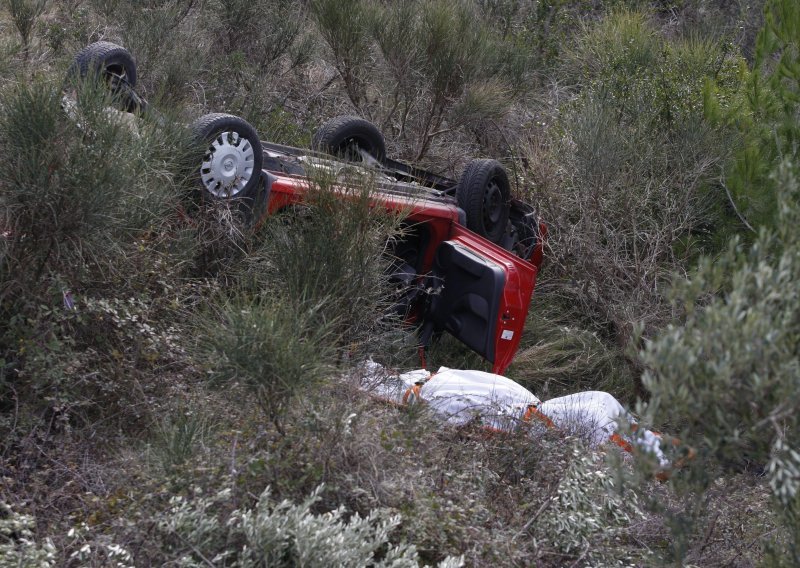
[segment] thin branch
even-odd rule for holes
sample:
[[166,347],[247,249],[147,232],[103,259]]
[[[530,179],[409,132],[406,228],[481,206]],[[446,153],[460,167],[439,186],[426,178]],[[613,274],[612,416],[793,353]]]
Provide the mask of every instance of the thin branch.
[[741,214],[734,201],[732,195],[727,186],[724,182],[724,180],[720,179],[719,182],[725,191],[729,201],[734,211],[740,220],[751,232],[756,233],[757,231],[753,228],[742,214]]
[[590,545],[587,544],[587,545],[583,552],[582,553],[571,566],[571,568],[575,568],[580,565],[580,564],[584,559],[588,553],[590,549]]

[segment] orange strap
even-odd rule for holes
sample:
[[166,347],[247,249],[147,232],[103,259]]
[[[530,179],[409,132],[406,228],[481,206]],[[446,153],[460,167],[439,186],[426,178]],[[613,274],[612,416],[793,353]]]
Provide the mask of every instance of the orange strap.
[[412,395],[414,399],[420,399],[421,388],[421,384],[415,384],[407,389],[403,395],[402,402],[404,405],[407,404],[412,397]]
[[632,454],[633,448],[630,442],[626,440],[616,432],[610,436],[610,441],[614,443],[620,447],[625,451]]
[[555,425],[550,418],[538,410],[538,406],[534,404],[530,404],[523,415],[522,420],[525,422],[530,422],[534,418],[535,418],[542,422],[549,428],[555,428]]

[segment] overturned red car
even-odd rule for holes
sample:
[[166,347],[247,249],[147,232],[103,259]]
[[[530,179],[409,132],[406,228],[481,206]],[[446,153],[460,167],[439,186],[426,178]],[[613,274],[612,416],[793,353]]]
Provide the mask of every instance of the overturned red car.
[[[420,344],[423,351],[437,334],[447,331],[491,363],[493,372],[501,375],[511,363],[518,348],[543,255],[543,246],[547,230],[531,206],[512,197],[508,175],[501,163],[487,158],[470,161],[457,181],[387,158],[383,135],[373,124],[356,116],[339,116],[325,123],[314,133],[311,151],[262,141],[252,126],[243,119],[230,114],[209,114],[192,123],[192,130],[205,149],[197,175],[205,199],[237,199],[266,216],[302,203],[312,185],[311,175],[314,168],[364,168],[376,183],[375,204],[405,215],[404,239],[393,248],[392,278],[404,291],[398,309],[420,326]],[[136,68],[132,56],[123,48],[107,41],[88,45],[76,57],[70,73],[84,75],[95,72],[105,79],[126,112],[147,112],[147,103],[135,92]]]

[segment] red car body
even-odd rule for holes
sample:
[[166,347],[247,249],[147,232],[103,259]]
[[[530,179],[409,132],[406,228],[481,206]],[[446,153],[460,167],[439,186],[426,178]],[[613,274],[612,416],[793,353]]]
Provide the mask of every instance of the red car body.
[[[387,177],[378,186],[373,199],[388,210],[402,212],[409,226],[420,234],[424,233],[413,270],[415,279],[434,291],[426,303],[418,297],[409,311],[411,318],[421,323],[421,343],[426,348],[434,333],[448,332],[489,361],[494,373],[502,374],[511,363],[517,351],[541,264],[547,229],[530,207],[513,199],[512,206],[528,216],[528,229],[533,232],[532,242],[515,253],[468,229],[464,223],[464,213],[453,196],[446,191]],[[308,161],[308,151],[262,142],[264,148],[263,175],[265,182],[264,215],[276,213],[287,207],[303,203],[310,183],[303,164]],[[420,172],[398,162],[384,160],[390,166],[387,171],[397,173],[399,177],[419,178]],[[431,185],[448,188],[457,183],[436,176]]]

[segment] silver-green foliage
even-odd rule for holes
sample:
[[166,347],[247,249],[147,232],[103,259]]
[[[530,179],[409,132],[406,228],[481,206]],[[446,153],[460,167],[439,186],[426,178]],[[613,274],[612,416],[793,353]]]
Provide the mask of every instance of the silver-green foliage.
[[[652,395],[646,407],[647,420],[656,423],[669,423],[680,430],[683,441],[698,448],[702,457],[682,480],[691,490],[703,491],[708,485],[708,464],[728,465],[749,460],[766,466],[777,509],[791,535],[797,535],[800,524],[798,492],[800,488],[798,435],[800,431],[800,252],[800,193],[796,165],[784,161],[775,175],[779,207],[779,221],[774,231],[763,230],[752,246],[744,250],[734,245],[715,262],[704,260],[691,280],[678,287],[678,297],[687,307],[685,325],[669,327],[641,353],[648,370],[642,379]],[[717,289],[722,292],[702,308],[695,306],[695,299]],[[796,541],[790,549],[794,562],[800,560]]]
[[35,520],[33,516],[17,513],[6,504],[0,501],[0,568],[46,568],[55,565],[56,549],[52,541],[48,539],[42,542],[37,542],[34,536]]
[[623,499],[616,490],[612,476],[598,461],[598,455],[577,443],[572,446],[571,460],[553,495],[549,498],[542,516],[535,525],[535,539],[542,544],[568,554],[579,554],[590,565],[612,565],[623,564],[620,551],[609,545],[628,530],[633,521],[643,517],[634,494],[629,494]]
[[[390,543],[390,535],[401,522],[401,517],[382,510],[374,510],[366,518],[356,514],[348,516],[343,506],[320,515],[311,511],[320,498],[321,486],[299,505],[286,500],[276,503],[271,498],[269,487],[262,493],[254,507],[233,511],[225,523],[221,523],[213,509],[230,497],[230,492],[224,491],[215,497],[193,499],[191,503],[179,497],[172,498],[170,510],[161,516],[158,525],[165,537],[176,537],[184,545],[175,556],[180,566],[204,566],[208,563],[246,568],[261,566],[286,567],[318,567],[329,566],[348,567],[403,568],[419,566],[418,554],[414,545]],[[453,568],[464,565],[460,559],[449,557],[438,565],[442,568]],[[235,549],[230,543],[240,544]]]

